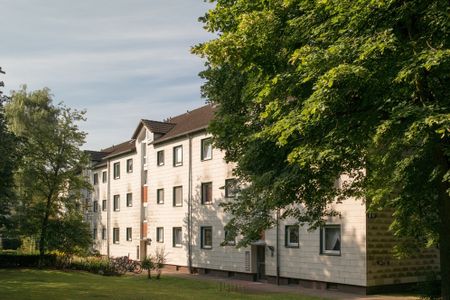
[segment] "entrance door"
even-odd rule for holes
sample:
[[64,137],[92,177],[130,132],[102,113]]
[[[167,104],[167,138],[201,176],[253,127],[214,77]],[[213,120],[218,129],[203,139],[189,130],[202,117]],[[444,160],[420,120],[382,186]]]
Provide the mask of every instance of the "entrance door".
[[261,245],[257,245],[259,246],[256,246],[256,256],[257,276],[257,280],[262,280],[266,279],[265,268],[265,246]]

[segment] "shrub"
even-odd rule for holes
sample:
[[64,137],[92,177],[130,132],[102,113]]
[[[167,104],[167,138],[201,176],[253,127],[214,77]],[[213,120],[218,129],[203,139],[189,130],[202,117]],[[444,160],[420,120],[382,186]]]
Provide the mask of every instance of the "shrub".
[[[25,268],[23,267],[31,268],[39,266],[39,255],[33,254],[29,255],[25,254],[9,253],[2,253],[0,256],[0,267],[3,268]],[[55,267],[57,264],[57,256],[54,254],[44,254],[43,266],[48,267]]]
[[81,270],[97,274],[104,275],[119,275],[119,273],[114,267],[111,263],[109,259],[100,257],[88,257],[84,258],[76,257],[72,259],[70,264],[70,268],[74,270]]

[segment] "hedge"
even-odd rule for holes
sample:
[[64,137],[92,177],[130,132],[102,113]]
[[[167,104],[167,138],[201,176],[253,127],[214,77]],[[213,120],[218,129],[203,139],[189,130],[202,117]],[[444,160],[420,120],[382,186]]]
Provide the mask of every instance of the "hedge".
[[[3,252],[0,256],[0,268],[7,268],[30,267],[39,267],[39,255],[35,254],[20,254],[12,253],[8,254]],[[44,266],[49,267],[55,267],[57,262],[57,255],[53,254],[45,254],[44,257]]]

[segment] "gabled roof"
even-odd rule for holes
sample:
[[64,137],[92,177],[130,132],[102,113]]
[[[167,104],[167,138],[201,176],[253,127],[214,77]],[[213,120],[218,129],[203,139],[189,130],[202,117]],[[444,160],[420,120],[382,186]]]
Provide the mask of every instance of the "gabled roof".
[[100,152],[105,152],[108,154],[103,158],[108,158],[134,151],[136,150],[135,145],[134,139],[132,139],[125,142],[121,143],[117,145],[114,145],[108,148],[100,150],[102,151]]
[[175,124],[167,122],[163,122],[151,120],[141,119],[139,124],[134,133],[132,137],[132,139],[137,139],[137,137],[139,133],[143,126],[144,126],[149,130],[154,133],[164,134],[170,131],[175,125]]
[[168,120],[170,123],[174,123],[175,125],[172,129],[162,136],[153,143],[159,143],[165,141],[187,134],[206,129],[211,121],[214,117],[215,107],[209,104],[202,107],[195,109],[184,114],[173,117]]
[[86,150],[85,153],[86,153],[90,156],[91,160],[91,161],[95,162],[99,162],[109,153],[105,152],[97,151]]
[[137,139],[138,134],[144,126],[152,132],[161,135],[156,137],[155,136],[154,144],[172,139],[190,133],[206,129],[209,123],[214,117],[215,108],[209,104],[204,106],[171,118],[164,122],[151,120],[141,119],[131,139]]

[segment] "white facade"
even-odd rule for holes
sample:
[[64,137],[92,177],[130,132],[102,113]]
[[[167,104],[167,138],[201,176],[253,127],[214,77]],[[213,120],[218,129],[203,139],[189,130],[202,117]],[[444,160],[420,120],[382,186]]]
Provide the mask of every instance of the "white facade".
[[[225,238],[224,227],[231,217],[219,205],[226,200],[225,181],[234,178],[232,165],[224,162],[224,153],[217,149],[207,147],[210,136],[205,129],[213,110],[212,106],[206,106],[164,122],[142,120],[134,133],[132,141],[104,150],[101,162],[93,166],[91,178],[98,177],[91,200],[98,201],[98,209],[90,215],[93,228],[98,229],[94,247],[102,254],[112,256],[128,256],[133,259],[140,259],[163,248],[166,255],[166,264],[209,273],[219,272],[227,276],[238,276],[255,279],[265,278],[281,280],[285,283],[302,282],[307,286],[326,288],[338,285],[365,288],[379,284],[403,283],[400,273],[390,280],[379,280],[377,274],[390,271],[372,258],[368,258],[368,244],[367,231],[376,224],[366,217],[366,205],[361,199],[350,199],[334,204],[341,215],[328,219],[326,227],[309,232],[306,227],[299,227],[294,220],[280,220],[278,226],[267,230],[260,241],[246,248],[237,248],[232,245],[223,245]],[[368,262],[376,264],[377,275],[368,269]],[[120,176],[114,176],[114,164],[120,164]],[[376,249],[377,238],[370,241],[370,249]],[[127,163],[132,160],[133,170],[127,173]],[[132,204],[127,206],[127,193],[132,195]],[[127,227],[132,229],[131,239],[127,239]],[[119,198],[119,207],[114,206],[114,197]],[[103,181],[103,172],[107,173],[107,180]],[[118,228],[119,240],[114,236]],[[198,122],[198,118],[204,118],[203,122]],[[105,228],[106,236],[101,231]]]

